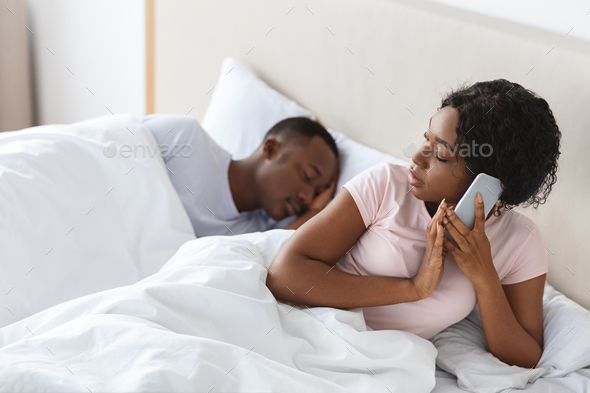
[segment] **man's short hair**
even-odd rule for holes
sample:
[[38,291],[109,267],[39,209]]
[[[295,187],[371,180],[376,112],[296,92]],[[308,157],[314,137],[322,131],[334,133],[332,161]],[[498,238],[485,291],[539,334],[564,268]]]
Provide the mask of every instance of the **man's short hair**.
[[300,138],[305,138],[310,139],[316,136],[320,136],[330,148],[336,157],[340,156],[335,141],[331,134],[318,122],[306,117],[291,117],[278,122],[267,132],[264,138],[265,140],[270,136],[276,137],[279,136],[285,140]]

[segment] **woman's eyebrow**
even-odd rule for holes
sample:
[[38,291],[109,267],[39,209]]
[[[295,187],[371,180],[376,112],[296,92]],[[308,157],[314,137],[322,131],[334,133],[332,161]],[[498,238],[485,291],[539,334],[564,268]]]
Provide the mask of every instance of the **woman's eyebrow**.
[[447,142],[443,140],[437,136],[435,136],[435,140],[440,143],[446,146],[449,151],[454,154],[456,152],[452,149],[451,145]]
[[449,143],[443,140],[437,136],[430,130],[430,127],[432,118],[431,116],[429,123],[429,129],[428,127],[429,132],[433,133],[433,135],[435,135],[435,140],[440,143],[446,146],[449,151],[454,154],[455,152]]

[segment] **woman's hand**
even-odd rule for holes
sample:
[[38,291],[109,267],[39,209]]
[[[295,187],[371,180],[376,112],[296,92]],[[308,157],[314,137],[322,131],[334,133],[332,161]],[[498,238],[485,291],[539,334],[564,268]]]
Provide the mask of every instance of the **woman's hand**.
[[444,249],[452,254],[457,264],[461,270],[470,280],[475,285],[485,282],[490,274],[497,273],[492,261],[491,248],[490,243],[484,231],[485,219],[484,204],[480,193],[478,193],[475,202],[475,222],[474,229],[470,230],[457,216],[451,207],[446,210],[446,216],[443,220],[443,226],[453,238],[459,247],[455,246],[445,235],[444,242]]
[[427,247],[419,269],[417,273],[411,280],[417,293],[419,300],[424,299],[430,296],[442,279],[444,268],[443,260],[447,253],[443,251],[444,230],[441,224],[446,207],[446,202],[444,198],[427,228]]

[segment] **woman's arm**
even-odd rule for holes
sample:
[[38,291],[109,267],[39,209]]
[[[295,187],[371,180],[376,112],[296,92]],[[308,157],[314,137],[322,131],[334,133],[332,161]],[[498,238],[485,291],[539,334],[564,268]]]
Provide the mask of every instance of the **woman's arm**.
[[520,283],[502,286],[500,279],[492,260],[491,247],[484,230],[485,218],[483,201],[479,192],[475,204],[476,217],[474,229],[470,230],[454,213],[452,209],[447,209],[447,216],[442,222],[458,245],[454,245],[445,238],[445,247],[453,256],[461,270],[470,280],[475,288],[479,310],[483,324],[489,349],[492,354],[505,363],[522,367],[531,368],[535,367],[542,355],[543,340],[542,336],[543,322],[542,298],[544,289],[545,274]]
[[539,361],[543,352],[543,294],[546,274],[534,278],[520,283],[502,286],[497,274],[486,283],[482,283],[475,286],[479,310],[483,324],[489,349],[492,354],[505,363],[527,368],[534,368]]
[[419,297],[411,279],[383,276],[370,276],[351,274],[337,270],[334,266],[354,245],[366,229],[362,217],[354,200],[346,188],[344,188],[327,207],[300,227],[282,247],[272,263],[267,276],[267,285],[273,294],[279,299],[312,306],[320,306],[344,308],[379,306],[407,302],[418,301]]

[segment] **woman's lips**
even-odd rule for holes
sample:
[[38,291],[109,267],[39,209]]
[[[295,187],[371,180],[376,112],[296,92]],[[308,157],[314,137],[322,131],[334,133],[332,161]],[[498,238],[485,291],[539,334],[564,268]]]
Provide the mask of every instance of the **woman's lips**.
[[408,182],[413,186],[424,186],[425,184],[425,183],[421,181],[415,176],[414,172],[410,169],[410,170],[407,180],[408,178]]

